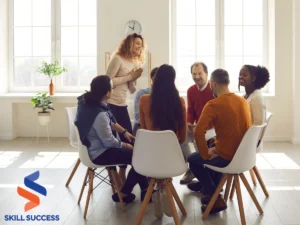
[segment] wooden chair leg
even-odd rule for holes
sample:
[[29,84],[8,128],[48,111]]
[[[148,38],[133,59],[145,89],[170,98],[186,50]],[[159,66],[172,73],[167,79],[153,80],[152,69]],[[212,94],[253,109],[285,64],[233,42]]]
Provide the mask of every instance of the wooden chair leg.
[[267,198],[269,197],[269,194],[264,183],[258,170],[256,166],[255,167],[254,165],[253,170],[260,184],[261,188],[262,188],[264,193]]
[[230,189],[232,183],[233,175],[228,175],[228,179],[227,180],[225,193],[224,198],[225,202],[229,201],[228,200]]
[[78,205],[79,205],[84,191],[88,177],[89,173],[89,168],[87,168],[86,174],[84,179],[83,182],[81,189],[80,196],[79,194],[78,203],[77,201]]
[[80,165],[80,161],[81,162],[79,158],[78,159],[69,177],[65,185],[67,188],[72,179],[74,175],[77,170],[79,165]]
[[237,197],[239,208],[241,220],[241,224],[244,225],[246,225],[245,215],[243,205],[241,190],[240,186],[239,177],[238,175],[234,175],[234,181],[236,189],[237,195]]
[[164,182],[164,189],[167,195],[168,200],[170,205],[173,217],[175,224],[176,225],[181,225],[181,223],[179,219],[179,218],[176,208],[172,194],[170,184],[169,179],[166,179]]
[[110,169],[107,168],[107,172],[108,172],[109,179],[111,186],[113,194],[117,193],[116,192],[115,188],[115,184],[113,180],[112,173],[111,175]]
[[121,206],[124,213],[126,211],[123,200],[120,190],[119,177],[116,171],[112,169],[111,172],[113,179],[113,181],[115,185],[116,189],[121,205]]
[[233,200],[234,195],[235,191],[235,182],[233,182],[232,185],[230,195],[230,200]]
[[252,181],[254,186],[256,186],[257,183],[255,175],[253,169],[251,169],[249,170]]
[[247,190],[256,206],[260,214],[263,214],[263,211],[252,190],[244,174],[242,173],[240,174],[239,175]]
[[173,195],[176,202],[181,211],[184,216],[187,216],[187,213],[183,204],[182,203],[182,202],[179,197],[177,192],[171,180],[170,182],[170,186],[172,194]]
[[90,197],[93,190],[93,185],[94,175],[94,171],[91,169],[89,169],[89,188],[87,196],[85,208],[84,213],[84,217],[86,220],[86,217],[89,205]]
[[203,212],[202,218],[203,220],[207,218],[215,203],[225,183],[228,178],[229,175],[228,174],[224,174],[221,180],[218,185],[218,186],[209,203],[207,206],[207,207],[204,213]]
[[146,194],[143,202],[139,213],[136,221],[135,225],[140,225],[142,221],[144,213],[145,213],[147,206],[149,202],[154,188],[156,183],[156,180],[153,178],[152,178],[148,187],[147,192]]

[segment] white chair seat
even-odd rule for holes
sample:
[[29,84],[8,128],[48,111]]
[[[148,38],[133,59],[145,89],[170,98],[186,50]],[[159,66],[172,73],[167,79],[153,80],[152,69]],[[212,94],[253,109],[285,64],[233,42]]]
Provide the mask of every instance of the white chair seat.
[[[133,154],[132,164],[136,171],[141,174],[145,176],[160,179],[173,177],[181,175],[187,171],[188,167],[184,160],[182,151],[177,137],[174,132],[170,131],[152,131],[140,129],[137,133]],[[138,150],[142,148],[142,151]]]

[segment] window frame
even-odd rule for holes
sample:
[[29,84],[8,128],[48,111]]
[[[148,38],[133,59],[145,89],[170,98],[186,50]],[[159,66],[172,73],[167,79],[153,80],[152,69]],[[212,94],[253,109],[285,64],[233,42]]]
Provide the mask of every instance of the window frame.
[[[9,42],[9,49],[8,53],[9,61],[9,68],[8,91],[11,93],[21,93],[44,92],[49,92],[49,85],[45,86],[16,87],[14,84],[14,0],[10,0],[9,3],[9,30],[8,34]],[[58,60],[61,64],[61,0],[51,0],[51,62]],[[90,88],[87,86],[62,86],[62,75],[52,78],[55,88],[55,93],[79,93]],[[98,23],[97,19],[98,5],[98,1],[96,1],[96,22],[95,20],[96,34],[96,71],[98,75],[99,62],[98,61],[99,57],[98,52]],[[50,85],[50,78],[49,83]]]
[[[267,67],[270,73],[270,81],[264,89],[263,93],[264,95],[273,96],[275,95],[275,84],[274,63],[273,64],[274,58],[270,55],[271,51],[271,47],[274,43],[270,35],[272,32],[271,25],[271,20],[273,20],[269,18],[273,16],[271,12],[272,0],[263,0],[263,22],[262,26],[263,38],[263,49],[262,54],[263,62],[263,66]],[[216,39],[215,60],[215,64],[216,68],[224,68],[225,63],[224,46],[224,27],[225,29],[224,20],[224,0],[215,0],[215,35]],[[176,10],[177,4],[177,0],[175,0],[170,2],[170,26],[171,28],[170,33],[171,37],[170,39],[171,43],[170,48],[171,46],[170,52],[171,56],[170,58],[171,64],[175,67],[176,71],[178,67],[177,56],[177,48],[176,50],[177,38],[176,36],[177,32]],[[186,93],[188,87],[181,86],[176,83],[178,90],[182,93]],[[197,13],[196,2],[198,0],[195,0],[195,13]],[[196,50],[197,48],[197,38],[196,37],[195,45]],[[188,25],[191,26],[197,27],[196,22],[195,25]],[[208,68],[210,72],[213,69]],[[240,93],[235,90],[234,93]],[[197,32],[195,32],[196,36],[197,37]],[[194,56],[197,57],[197,54]],[[244,58],[244,55],[241,57]],[[195,16],[195,20],[197,19]]]

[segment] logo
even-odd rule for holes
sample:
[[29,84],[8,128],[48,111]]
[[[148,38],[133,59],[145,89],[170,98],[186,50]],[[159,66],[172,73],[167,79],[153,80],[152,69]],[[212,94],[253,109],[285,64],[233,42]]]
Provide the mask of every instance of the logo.
[[[46,214],[30,215],[15,214],[13,215],[4,215],[4,221],[12,221],[10,222],[17,221],[33,221],[31,222],[38,221],[59,221],[61,216],[57,215]],[[40,199],[37,195],[22,188],[18,186],[17,189],[17,193],[21,196],[29,201],[29,202],[26,203],[24,207],[24,211],[26,212],[40,205]],[[24,178],[24,183],[26,187],[42,195],[47,196],[47,191],[44,187],[39,184],[35,182],[39,177],[40,175],[39,171],[37,171]]]
[[[18,186],[17,191],[19,195],[28,200],[30,201],[26,203],[24,207],[24,211],[26,212],[40,205],[40,198],[36,195]],[[34,182],[35,181],[39,178],[40,174],[38,170],[30,175],[25,177],[24,179],[24,183],[26,187],[45,196],[47,195],[47,191],[45,187],[41,186],[41,185]]]

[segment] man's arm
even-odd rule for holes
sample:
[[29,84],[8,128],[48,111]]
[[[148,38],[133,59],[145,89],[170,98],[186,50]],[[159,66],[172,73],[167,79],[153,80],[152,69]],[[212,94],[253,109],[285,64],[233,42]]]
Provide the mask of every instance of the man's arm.
[[140,123],[139,110],[140,99],[143,94],[144,94],[142,90],[139,90],[136,95],[135,97],[134,104],[134,114],[135,122]]
[[206,132],[209,128],[210,124],[212,124],[214,116],[213,104],[210,102],[208,102],[205,106],[203,110],[199,120],[196,126],[195,130],[195,134],[194,134],[197,147],[199,151],[201,156],[204,160],[208,160],[210,157],[208,147],[207,145],[205,136]]
[[196,114],[195,114],[193,102],[191,100],[191,93],[190,88],[187,92],[187,106],[188,104],[187,111],[187,123],[188,123],[192,125],[193,125],[196,119]]

